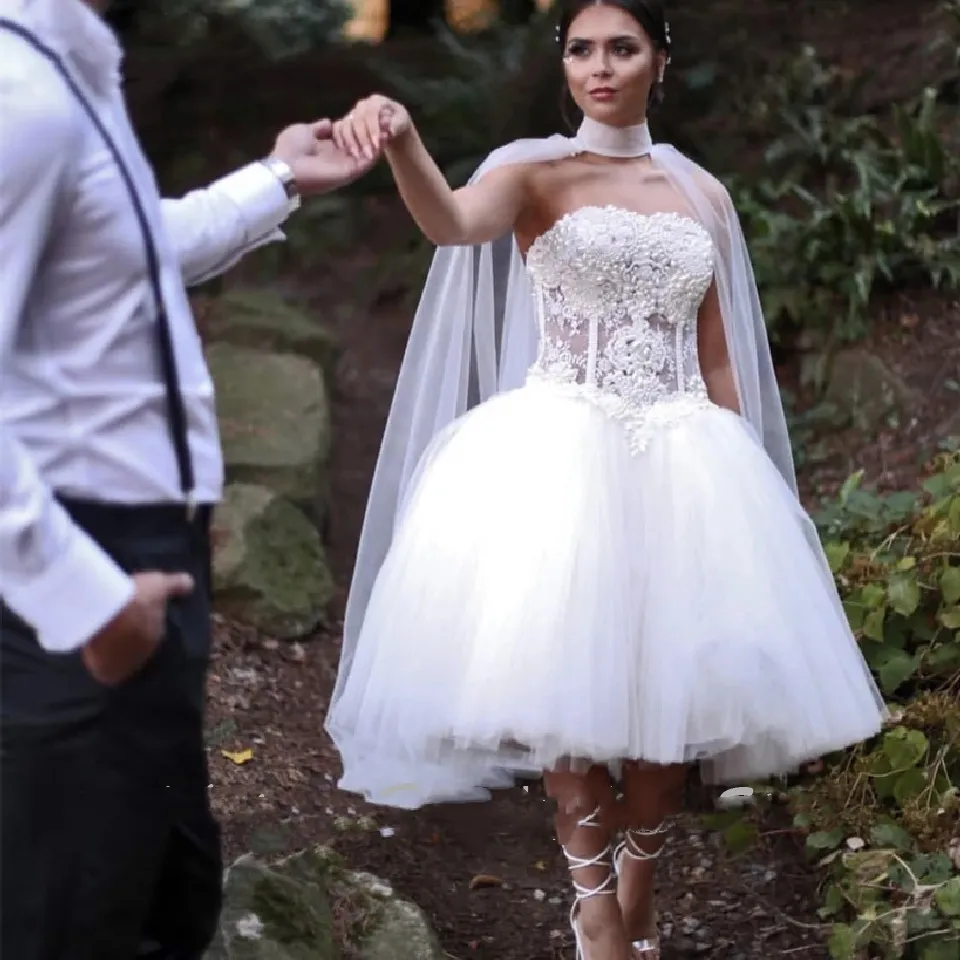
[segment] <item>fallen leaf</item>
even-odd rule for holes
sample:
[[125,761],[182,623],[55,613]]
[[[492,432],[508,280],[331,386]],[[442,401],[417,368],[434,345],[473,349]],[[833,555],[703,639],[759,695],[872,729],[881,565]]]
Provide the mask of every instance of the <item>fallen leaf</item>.
[[236,765],[241,766],[250,762],[254,758],[254,753],[252,749],[248,748],[240,751],[235,751],[221,750],[222,755]]
[[469,886],[470,889],[473,890],[503,886],[503,881],[499,878],[493,875],[487,874],[478,874],[471,879]]
[[537,860],[533,865],[533,869],[534,869],[540,872],[545,872],[547,869],[547,864],[542,860]]

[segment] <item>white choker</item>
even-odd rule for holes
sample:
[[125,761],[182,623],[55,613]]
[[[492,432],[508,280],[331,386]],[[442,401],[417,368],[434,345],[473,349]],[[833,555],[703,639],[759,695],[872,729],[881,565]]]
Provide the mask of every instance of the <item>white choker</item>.
[[617,127],[604,124],[585,116],[574,138],[574,143],[580,152],[586,152],[610,158],[636,158],[650,154],[653,144],[647,123],[623,127]]

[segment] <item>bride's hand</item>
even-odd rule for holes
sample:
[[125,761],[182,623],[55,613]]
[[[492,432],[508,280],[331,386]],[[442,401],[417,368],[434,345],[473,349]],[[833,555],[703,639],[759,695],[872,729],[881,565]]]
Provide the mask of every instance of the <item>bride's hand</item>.
[[354,158],[371,160],[379,156],[386,144],[403,136],[413,127],[407,109],[395,101],[381,95],[373,95],[358,102],[348,114],[333,125],[332,136],[336,145]]

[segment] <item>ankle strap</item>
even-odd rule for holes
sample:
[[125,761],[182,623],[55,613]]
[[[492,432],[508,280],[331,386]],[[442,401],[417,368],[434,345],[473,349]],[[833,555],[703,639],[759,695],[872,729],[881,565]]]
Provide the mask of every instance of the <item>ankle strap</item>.
[[650,853],[639,846],[638,838],[646,838],[667,835],[673,825],[667,819],[654,828],[631,828],[625,831],[623,840],[617,848],[614,856],[618,859],[624,854],[637,861],[647,861],[659,858],[666,845],[666,841],[660,845],[656,851]]

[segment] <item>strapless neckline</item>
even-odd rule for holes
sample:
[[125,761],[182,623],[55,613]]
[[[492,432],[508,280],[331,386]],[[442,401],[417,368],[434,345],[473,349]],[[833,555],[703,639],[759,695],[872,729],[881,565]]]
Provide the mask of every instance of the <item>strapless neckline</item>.
[[622,216],[641,221],[652,221],[665,220],[692,225],[712,242],[709,232],[700,222],[693,217],[676,211],[657,211],[647,212],[635,211],[616,204],[588,204],[562,214],[552,225],[534,239],[527,251],[525,259],[529,262],[530,256],[567,224],[581,215],[593,213]]

